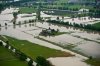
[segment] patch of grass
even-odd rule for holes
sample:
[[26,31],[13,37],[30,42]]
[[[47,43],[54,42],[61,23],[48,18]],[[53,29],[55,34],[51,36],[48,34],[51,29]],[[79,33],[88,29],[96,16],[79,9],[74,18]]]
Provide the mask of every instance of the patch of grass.
[[11,45],[19,50],[24,53],[28,56],[31,57],[34,61],[37,56],[42,56],[46,58],[53,57],[62,57],[73,56],[69,53],[58,50],[53,49],[42,46],[38,45],[34,43],[32,43],[28,41],[24,40],[20,40],[6,36],[8,37],[6,37],[10,43],[10,45]]
[[89,59],[85,61],[85,62],[94,66],[100,66],[100,59]]
[[66,45],[65,48],[70,49],[70,50],[75,47],[73,44],[69,44],[71,45]]
[[62,35],[62,34],[66,34],[66,32],[59,32],[55,34],[55,36]]
[[100,22],[93,24],[93,26],[100,29]]
[[66,34],[66,32],[54,32],[48,35],[44,35],[40,34],[42,36],[58,36],[64,34]]
[[0,46],[0,66],[28,66],[28,64],[26,62],[22,61],[21,61],[15,57],[13,53],[12,53],[7,49],[2,46]]
[[[66,49],[70,50],[71,51],[75,52],[84,56],[89,57],[87,55],[83,54],[83,53],[73,49],[75,46],[74,44],[64,45],[53,42],[45,39],[37,36],[36,38],[35,36],[35,38],[48,42],[58,46],[63,48]],[[74,56],[74,55],[73,54],[73,56]]]
[[34,13],[36,10],[35,11],[34,7],[20,7],[19,9],[20,13]]

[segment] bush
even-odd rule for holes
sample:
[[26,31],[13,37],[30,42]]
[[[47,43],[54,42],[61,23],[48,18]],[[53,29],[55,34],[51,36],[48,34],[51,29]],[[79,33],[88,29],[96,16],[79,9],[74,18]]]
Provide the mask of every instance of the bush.
[[28,66],[33,66],[32,63],[33,65],[33,61],[31,59],[28,63]]
[[39,56],[36,58],[37,66],[52,66],[49,61],[48,61],[43,57]]
[[100,28],[98,28],[92,25],[88,24],[86,25],[74,23],[73,24],[68,22],[64,22],[53,20],[48,20],[47,22],[59,24],[63,25],[74,26],[75,27],[87,29],[100,31]]
[[9,44],[9,41],[6,41],[7,44]]
[[0,42],[0,46],[3,46],[3,44],[1,40]]
[[20,60],[25,61],[27,57],[24,53],[21,53],[20,56]]

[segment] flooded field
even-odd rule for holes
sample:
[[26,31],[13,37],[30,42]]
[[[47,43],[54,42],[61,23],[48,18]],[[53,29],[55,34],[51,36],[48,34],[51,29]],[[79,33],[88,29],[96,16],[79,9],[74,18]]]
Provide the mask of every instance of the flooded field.
[[[58,25],[45,22],[37,22],[39,21],[35,22],[26,24],[18,25],[13,25],[11,22],[12,18],[13,20],[13,15],[10,13],[11,14],[4,12],[3,11],[1,15],[0,13],[0,23],[2,27],[0,29],[0,35],[4,35],[12,37],[23,40],[27,40],[34,43],[44,46],[51,48],[57,49],[60,50],[64,50],[60,47],[45,41],[35,38],[37,36],[38,36],[44,39],[58,44],[58,45],[66,47],[70,45],[74,45],[73,46],[71,49],[82,53],[88,56],[91,56],[95,58],[100,58],[100,32],[92,31],[88,31],[83,29],[75,28],[67,26]],[[44,29],[48,29],[50,27],[51,29],[55,29],[55,30],[59,29],[60,32],[66,32],[66,34],[64,34],[56,36],[46,36],[48,37],[40,36],[39,33]],[[35,19],[32,17],[28,17],[27,19],[25,18],[19,18],[18,21],[22,21],[30,19]],[[58,61],[57,60],[58,59],[55,59],[51,62],[55,64],[54,60],[55,60],[57,61],[55,62],[60,62]],[[69,60],[68,62],[68,59],[73,59],[71,58],[67,58],[66,60],[67,63],[71,61]],[[88,66],[86,65],[82,64],[84,65],[79,65],[82,66]],[[9,25],[5,26],[5,24],[6,23]],[[61,65],[56,65],[59,66],[63,66]],[[80,59],[77,59],[74,61],[78,60]],[[77,64],[78,62],[78,61],[76,62]],[[81,64],[83,63],[78,63],[80,64]],[[70,65],[73,66],[75,65]],[[52,60],[51,58],[50,60]]]
[[[92,55],[93,57],[97,58],[98,56],[100,59],[100,54],[99,49],[100,51],[99,47],[100,49],[100,43],[99,45],[100,40],[98,39],[100,39],[100,35],[99,32],[93,33],[90,31],[91,32],[87,31],[82,31],[79,29],[75,30],[72,28],[60,27],[62,26],[58,27],[60,26],[55,26],[55,28],[53,24],[53,26],[49,26],[48,24],[48,27],[42,26],[42,24],[39,26],[38,24],[39,27],[46,28],[50,27],[54,29],[58,29],[63,32],[67,32],[67,34],[56,36],[51,37],[50,35],[50,37],[48,36],[49,37],[39,36],[40,37],[47,40],[58,43],[59,44],[67,46],[67,45],[71,44],[72,46],[72,43],[75,47],[79,46],[77,47],[81,50],[81,53],[83,49],[83,53],[84,53],[87,55],[88,54],[88,56],[92,56],[90,55],[92,54],[85,53],[84,50],[84,49],[80,47],[82,44],[82,46],[85,45],[85,46],[88,45],[86,48],[88,49],[86,51],[90,53],[94,53],[94,55]],[[92,48],[92,43],[95,47],[96,48]],[[90,48],[93,50],[88,50]],[[96,54],[93,52],[98,52]]]
[[[70,66],[91,66],[83,63],[85,62],[79,62],[83,60],[75,57],[66,57],[68,58],[64,57],[62,58],[60,57],[58,58],[49,58],[48,60],[52,62],[55,66],[66,66],[66,65]],[[63,63],[60,63],[61,62]],[[76,63],[77,63],[77,64],[76,65]],[[65,64],[65,65],[64,65],[64,64]]]
[[[82,53],[87,54],[89,55],[88,56],[98,57],[100,58],[100,54],[99,52],[100,48],[100,44],[97,42],[100,42],[100,37],[99,33],[93,34],[95,33],[90,33],[83,31],[78,30],[80,29],[76,30],[72,29],[74,28],[68,28],[61,26],[60,27],[56,25],[57,26],[53,25],[49,25],[48,23],[44,23],[36,22],[36,25],[35,23],[20,25],[15,26],[15,28],[12,26],[5,28],[7,27],[4,27],[1,29],[0,34],[11,36],[20,39],[18,38],[23,39],[25,39],[32,40],[32,41],[38,43],[42,43],[38,41],[37,40],[39,40],[33,37],[40,35],[39,34],[42,30],[44,28],[48,29],[49,27],[54,29],[58,29],[62,32],[67,32],[67,34],[65,34],[57,36],[50,37],[38,36],[40,37],[47,40],[60,44],[64,46],[71,45],[69,44],[76,46],[72,49],[77,48],[79,48],[80,49]],[[85,52],[84,53],[84,48],[81,46],[84,46],[88,49],[86,50],[85,48],[86,51],[90,53],[91,54],[89,54]],[[87,39],[90,39],[94,41],[90,41]],[[90,47],[92,46],[95,46],[95,48]],[[87,50],[91,48],[92,48],[92,50]],[[92,55],[91,53],[92,53],[94,54]],[[35,40],[33,40],[34,38]]]

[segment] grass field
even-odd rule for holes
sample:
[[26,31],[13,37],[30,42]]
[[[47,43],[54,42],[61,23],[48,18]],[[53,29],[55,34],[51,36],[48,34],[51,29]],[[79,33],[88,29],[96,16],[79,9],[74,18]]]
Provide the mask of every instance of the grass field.
[[[78,10],[82,8],[93,9],[93,7],[89,6],[85,6],[78,4],[72,4],[74,5],[67,4],[65,5],[61,3],[66,3],[68,1],[64,0],[63,1],[61,0],[59,1],[55,1],[56,5],[48,4],[50,5],[43,5],[43,7],[46,7],[53,8],[51,7],[55,8],[53,7],[57,8],[61,7],[61,8],[65,7],[66,9],[66,7],[70,9],[72,9],[77,8]],[[32,13],[36,12],[36,8],[33,7],[37,7],[37,5],[34,5],[30,7],[26,6],[27,7],[19,7],[20,14],[21,13]],[[47,10],[48,8],[47,9],[43,9],[43,10]],[[41,9],[42,9],[42,8],[41,7]]]
[[95,26],[95,27],[100,29],[100,22],[96,23],[92,25]]
[[34,7],[20,7],[19,9],[20,13],[34,13],[36,10],[35,11]]
[[92,59],[90,60],[86,60],[85,62],[92,65],[93,66],[100,66],[100,59]]
[[28,66],[28,64],[26,62],[22,61],[21,61],[14,56],[14,54],[13,54],[9,51],[7,50],[9,49],[7,49],[2,46],[0,46],[0,66]]
[[6,37],[12,46],[18,49],[22,52],[26,54],[26,55],[30,57],[31,57],[34,61],[37,56],[42,56],[46,58],[53,57],[62,57],[73,56],[69,53],[58,50],[53,49],[42,46],[29,42],[25,40],[19,40],[14,38],[8,37]]

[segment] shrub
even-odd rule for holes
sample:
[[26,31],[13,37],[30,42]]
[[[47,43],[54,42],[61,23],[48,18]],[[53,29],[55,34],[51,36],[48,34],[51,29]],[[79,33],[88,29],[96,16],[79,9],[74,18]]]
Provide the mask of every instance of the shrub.
[[33,61],[31,59],[28,63],[28,66],[33,66]]
[[48,61],[43,57],[39,56],[36,58],[37,66],[52,66],[49,61]]
[[0,46],[3,46],[3,44],[1,40],[0,42]]

